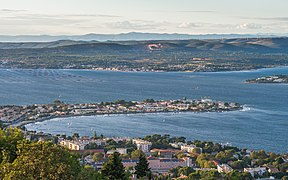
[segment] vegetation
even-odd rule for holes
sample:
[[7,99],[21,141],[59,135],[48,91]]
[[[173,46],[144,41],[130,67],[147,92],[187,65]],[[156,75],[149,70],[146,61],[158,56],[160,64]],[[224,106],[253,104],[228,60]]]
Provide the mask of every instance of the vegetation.
[[[178,167],[170,170],[171,175],[167,176],[159,175],[152,177],[148,162],[144,153],[134,148],[127,157],[123,157],[117,152],[113,153],[107,161],[103,153],[95,153],[92,158],[96,161],[106,162],[100,172],[89,166],[80,166],[79,156],[72,154],[66,149],[55,144],[50,141],[27,141],[20,129],[8,127],[4,130],[0,128],[0,179],[6,180],[15,179],[45,179],[49,180],[64,179],[88,180],[92,179],[101,180],[125,180],[131,178],[131,171],[125,169],[122,163],[122,158],[139,158],[139,161],[135,167],[135,173],[139,179],[167,179],[176,178],[182,176],[190,180],[197,179],[207,179],[248,180],[256,178],[273,176],[278,179],[287,179],[288,163],[284,161],[284,155],[272,153],[268,153],[263,150],[251,152],[248,157],[245,149],[238,149],[234,147],[224,146],[214,143],[198,141],[194,141],[194,145],[205,150],[205,153],[190,153],[191,157],[198,167],[202,168],[215,168],[217,163],[227,163],[235,170],[225,173],[219,173],[213,169],[208,171],[202,170],[195,170],[191,167]],[[161,147],[168,147],[170,142],[185,142],[185,138],[181,137],[171,137],[168,135],[155,135],[144,137],[155,145]],[[266,173],[262,176],[256,174],[253,178],[250,173],[243,172],[243,168],[248,167],[259,167],[257,166],[272,167],[278,171]],[[130,141],[125,142],[109,140],[107,146],[111,148],[130,146]],[[185,156],[184,153],[178,153],[179,158]],[[78,138],[76,132],[73,137]]]
[[122,161],[118,152],[115,152],[109,157],[109,161],[103,165],[103,168],[101,169],[101,173],[110,180],[123,180],[127,179],[125,175],[125,169],[122,163]]
[[135,175],[136,173],[138,178],[147,177],[150,179],[151,179],[151,172],[149,166],[149,164],[146,158],[146,155],[143,153],[141,153],[139,157],[139,161],[135,167]]
[[163,135],[158,134],[154,134],[151,136],[149,135],[144,138],[144,140],[152,142],[152,150],[153,148],[164,149],[173,148],[169,143],[185,142],[186,138],[184,137],[170,137],[170,135],[166,134],[162,136]]
[[20,130],[15,128],[8,128],[5,130],[0,130],[0,151],[1,155],[0,164],[0,179],[56,179],[73,179],[77,178],[82,169],[76,156],[69,153],[69,151],[50,142],[31,142],[26,140]]
[[[21,43],[21,48],[0,49],[0,67],[9,68],[49,68],[53,69],[64,68],[84,69],[101,68],[114,68],[120,70],[149,70],[182,71],[216,71],[239,70],[261,68],[275,66],[287,65],[288,61],[287,48],[287,38],[277,38],[269,40],[274,42],[271,47],[267,46],[271,42],[264,44],[270,39],[253,39],[215,40],[183,40],[163,41],[107,42],[92,43],[82,42],[74,42],[77,44],[65,45],[65,44],[55,47],[29,48],[29,44]],[[151,50],[147,47],[151,43],[159,43],[164,47],[156,50]]]

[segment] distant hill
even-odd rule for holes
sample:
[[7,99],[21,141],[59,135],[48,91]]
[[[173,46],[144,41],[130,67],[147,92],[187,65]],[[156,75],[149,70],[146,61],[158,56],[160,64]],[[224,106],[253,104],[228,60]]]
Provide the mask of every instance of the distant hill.
[[137,41],[109,41],[105,42],[91,41],[79,41],[65,40],[49,42],[30,42],[12,43],[10,42],[6,43],[4,42],[0,43],[0,49],[34,49],[39,52],[43,51],[56,52],[60,51],[63,53],[76,53],[83,54],[87,53],[110,52],[112,53],[116,51],[146,51],[149,44],[161,44],[161,50],[166,51],[234,51],[250,52],[263,53],[288,53],[288,38],[282,38],[247,38],[225,39],[209,39],[175,40],[159,40]]
[[[261,34],[243,34],[245,35],[237,34],[205,34],[201,35],[181,34],[170,34],[152,33],[148,33],[130,32],[132,33],[112,34],[97,34],[75,35],[70,35],[72,36],[64,35],[57,36],[45,35],[22,35],[14,36],[0,35],[0,42],[46,42],[63,40],[82,41],[127,41],[134,40],[138,41],[145,40],[176,40],[199,39],[215,39],[250,38],[260,38],[275,37],[279,37],[279,35]],[[288,34],[284,34],[283,36],[287,36]]]
[[28,69],[39,68],[56,69],[60,68],[81,69],[105,69],[109,68],[126,71],[128,70],[137,71],[150,71],[154,70],[167,71],[224,71],[253,69],[288,65],[288,37],[280,38],[245,38],[223,39],[202,39],[174,40],[116,41],[83,41],[63,40],[48,42],[4,42],[0,43],[0,68],[24,68]]

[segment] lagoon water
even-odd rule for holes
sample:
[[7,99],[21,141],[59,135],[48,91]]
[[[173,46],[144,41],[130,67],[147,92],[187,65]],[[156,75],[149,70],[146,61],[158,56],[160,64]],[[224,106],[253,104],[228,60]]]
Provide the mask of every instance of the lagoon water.
[[[262,76],[278,74],[288,74],[288,67],[271,68],[252,71],[230,72],[202,73],[174,72],[165,73],[151,72],[147,73],[139,72],[118,72],[83,70],[50,70],[40,69],[36,70],[0,69],[0,104],[5,105],[10,104],[21,105],[38,103],[50,103],[57,98],[67,103],[79,103],[109,101],[114,101],[118,99],[133,100],[142,100],[147,98],[162,99],[176,99],[184,97],[194,99],[206,97],[216,100],[238,102],[245,105],[245,109],[241,111],[218,113],[169,113],[97,116],[83,117],[59,118],[27,125],[28,130],[34,130],[57,134],[69,134],[77,132],[81,135],[92,135],[94,131],[109,136],[122,136],[137,137],[155,133],[168,134],[175,136],[184,136],[190,139],[208,140],[218,142],[229,142],[236,146],[279,152],[288,152],[288,85],[282,84],[245,84],[244,80]],[[67,126],[68,122],[71,126]]]

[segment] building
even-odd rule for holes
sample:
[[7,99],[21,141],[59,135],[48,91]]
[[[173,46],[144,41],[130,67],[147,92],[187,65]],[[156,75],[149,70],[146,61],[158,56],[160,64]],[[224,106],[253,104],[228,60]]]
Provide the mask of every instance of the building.
[[149,152],[153,153],[157,153],[158,156],[164,158],[171,158],[176,154],[182,151],[178,150],[172,149],[153,149]]
[[224,173],[222,172],[227,173],[233,171],[233,169],[227,164],[223,164],[219,165],[218,163],[217,167],[217,171],[220,173]]
[[86,144],[78,142],[69,141],[65,140],[61,140],[63,141],[60,141],[60,145],[66,147],[71,150],[84,150],[84,148]]
[[[183,144],[185,145],[181,145],[181,147],[180,147],[182,151],[185,151],[189,153],[192,153],[195,148],[198,148],[196,146],[192,144],[191,145]],[[201,153],[202,153],[202,148],[199,148]]]
[[177,158],[158,158],[150,157],[148,158],[149,166],[150,167],[152,172],[162,173],[166,173],[171,169],[175,168],[179,166],[184,167],[191,167],[192,165],[192,160],[189,158],[175,159]]
[[114,153],[115,152],[117,152],[123,155],[126,155],[127,153],[127,149],[125,148],[116,148],[116,150],[111,150],[107,151],[106,155],[107,154],[110,155]]
[[181,148],[181,146],[188,145],[186,143],[178,142],[176,143],[169,143],[169,145],[175,148]]
[[267,168],[269,173],[274,173],[272,174],[276,173],[279,173],[280,171],[275,167],[271,165],[266,165],[266,169]]
[[138,150],[140,150],[145,153],[148,153],[149,152],[152,145],[152,144],[151,142],[140,139],[133,139],[132,142],[134,144],[136,144]]
[[258,167],[256,168],[244,168],[244,172],[249,172],[252,176],[253,177],[256,175],[260,175],[261,176],[266,172],[267,172],[266,168],[264,167]]

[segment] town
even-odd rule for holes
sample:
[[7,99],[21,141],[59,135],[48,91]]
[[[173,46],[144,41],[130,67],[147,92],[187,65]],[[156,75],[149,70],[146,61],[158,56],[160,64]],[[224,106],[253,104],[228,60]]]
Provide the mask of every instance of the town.
[[273,75],[275,76],[270,76],[262,77],[254,79],[250,79],[245,82],[250,83],[288,83],[288,75]]
[[79,160],[82,165],[91,167],[100,172],[104,165],[112,155],[118,154],[125,169],[130,175],[132,179],[136,179],[135,168],[139,162],[141,154],[145,156],[151,172],[151,176],[166,179],[198,179],[210,177],[212,179],[222,179],[226,177],[228,179],[253,179],[264,178],[277,179],[288,175],[288,154],[278,154],[261,150],[257,151],[237,148],[228,143],[215,143],[207,141],[197,141],[199,140],[190,141],[183,137],[171,137],[167,134],[161,135],[160,134],[148,135],[143,138],[111,137],[97,136],[95,131],[93,137],[81,137],[76,132],[72,136],[60,135],[56,135],[56,141],[54,136],[41,133],[31,132],[26,132],[26,138],[33,141],[47,141],[52,138],[58,145],[69,149],[69,151],[80,155]]
[[243,107],[239,103],[235,103],[218,101],[214,101],[210,99],[191,100],[185,98],[177,100],[161,100],[147,99],[143,101],[132,101],[118,100],[114,102],[89,103],[81,104],[66,104],[59,100],[55,100],[52,104],[38,104],[23,106],[0,106],[0,122],[5,126],[13,125],[18,126],[33,122],[46,120],[58,117],[81,116],[95,115],[112,114],[148,113],[173,112],[221,112],[226,111],[241,110]]

